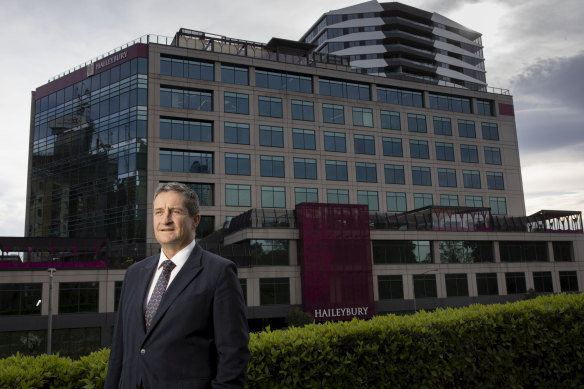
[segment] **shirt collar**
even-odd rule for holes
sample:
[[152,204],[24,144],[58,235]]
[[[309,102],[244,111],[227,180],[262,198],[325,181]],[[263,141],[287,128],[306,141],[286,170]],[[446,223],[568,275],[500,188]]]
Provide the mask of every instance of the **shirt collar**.
[[[177,272],[186,262],[193,250],[196,244],[194,239],[190,244],[185,247],[174,256],[171,260],[176,266]],[[159,269],[164,261],[168,260],[162,249],[160,252],[160,256],[157,268]]]

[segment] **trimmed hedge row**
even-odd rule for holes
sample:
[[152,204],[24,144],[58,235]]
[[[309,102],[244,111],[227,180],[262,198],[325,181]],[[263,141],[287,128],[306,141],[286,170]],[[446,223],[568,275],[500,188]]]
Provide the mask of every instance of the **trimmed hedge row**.
[[[436,388],[441,387],[472,388],[524,388],[541,387],[568,388],[584,386],[584,294],[563,294],[501,305],[477,305],[456,309],[442,309],[429,313],[424,311],[410,316],[381,316],[365,321],[330,323],[252,334],[250,341],[252,356],[248,370],[248,388],[374,388],[397,387]],[[75,361],[55,356],[28,357],[17,355],[0,361],[0,388],[101,388],[104,382],[109,351],[105,349]]]

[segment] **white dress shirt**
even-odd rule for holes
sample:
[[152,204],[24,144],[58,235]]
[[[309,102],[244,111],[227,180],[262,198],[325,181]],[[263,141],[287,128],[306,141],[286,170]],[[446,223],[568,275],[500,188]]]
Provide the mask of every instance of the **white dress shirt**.
[[[172,270],[167,287],[168,288],[187,260],[191,254],[196,244],[194,239],[189,245],[185,247],[174,256],[171,260],[175,264],[175,268]],[[160,255],[160,256],[156,272],[151,282],[147,301],[149,301],[151,297],[158,279],[159,278],[163,268],[162,263],[168,259],[162,249]]]

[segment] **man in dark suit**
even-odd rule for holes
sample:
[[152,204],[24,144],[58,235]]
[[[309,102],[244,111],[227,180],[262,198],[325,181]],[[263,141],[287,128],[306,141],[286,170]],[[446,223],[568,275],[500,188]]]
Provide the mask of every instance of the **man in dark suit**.
[[128,268],[123,284],[105,388],[157,389],[162,388],[243,388],[250,354],[248,348],[249,336],[241,288],[232,262],[204,250],[195,242],[195,230],[200,220],[197,194],[182,183],[160,184],[154,195],[153,218],[155,236],[162,249],[160,254],[146,258]]

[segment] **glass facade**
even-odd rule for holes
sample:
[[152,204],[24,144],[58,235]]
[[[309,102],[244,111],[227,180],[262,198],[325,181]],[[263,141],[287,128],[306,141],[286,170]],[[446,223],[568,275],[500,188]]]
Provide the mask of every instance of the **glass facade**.
[[86,78],[48,95],[36,98],[34,108],[34,123],[32,159],[30,175],[29,215],[26,236],[37,237],[106,238],[110,241],[110,258],[143,258],[145,253],[146,221],[146,178],[148,83],[148,62],[146,58],[134,58],[126,62]]

